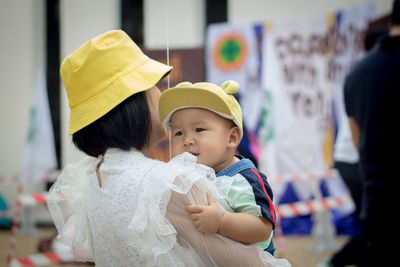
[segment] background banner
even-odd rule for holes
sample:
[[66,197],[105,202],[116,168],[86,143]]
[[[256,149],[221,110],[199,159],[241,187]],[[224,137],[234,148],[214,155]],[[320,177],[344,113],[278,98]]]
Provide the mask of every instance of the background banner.
[[[276,204],[312,199],[316,197],[315,185],[310,186],[310,181],[298,180],[288,183],[276,182],[278,176],[290,174],[318,173],[333,167],[334,140],[351,137],[347,127],[337,125],[347,121],[343,107],[343,86],[344,78],[354,63],[363,55],[364,47],[363,40],[369,21],[374,18],[374,4],[368,3],[354,6],[334,13],[312,18],[267,22],[263,24],[213,24],[208,27],[205,51],[206,77],[207,81],[220,84],[227,80],[236,80],[240,85],[240,91],[236,96],[242,107],[244,125],[246,129],[244,138],[238,152],[246,151],[261,170],[266,173],[274,192],[274,200]],[[318,193],[322,196],[341,196],[349,193],[340,176],[337,172],[332,178],[320,180]],[[309,215],[307,218],[288,218],[299,232],[305,233],[310,231],[311,224]],[[337,210],[340,217],[346,216],[355,210],[352,203]],[[303,219],[307,221],[303,229],[298,222]]]
[[[263,117],[259,136],[262,146],[259,164],[261,169],[269,175],[269,179],[274,192],[275,203],[285,203],[315,198],[315,189],[308,181],[300,180],[287,183],[279,183],[274,179],[278,176],[290,173],[295,174],[319,171],[331,168],[333,161],[333,148],[334,140],[346,138],[351,142],[351,137],[348,127],[343,127],[347,120],[343,105],[343,84],[345,76],[357,60],[361,58],[364,52],[364,37],[369,21],[374,18],[374,6],[370,4],[360,4],[333,14],[307,20],[298,20],[269,23],[264,34],[262,81],[264,91],[263,110]],[[322,197],[347,195],[349,191],[338,174],[319,183],[319,190]],[[339,233],[354,232],[354,219],[346,219],[354,210],[354,204],[349,204],[333,211],[333,218]],[[282,219],[283,232],[295,234],[311,232],[312,223],[309,216],[301,216],[296,218]],[[357,161],[357,153],[354,149],[353,154]],[[341,125],[337,133],[337,122]]]
[[[260,163],[260,168],[272,177],[281,174],[323,170],[330,167],[327,163],[327,159],[324,153],[324,146],[329,139],[332,128],[332,92],[333,84],[329,77],[329,62],[333,55],[330,46],[330,30],[333,26],[333,20],[326,16],[307,20],[277,22],[267,28],[263,51],[264,58],[263,71],[263,88],[270,97],[270,120],[262,125],[273,129],[273,137],[267,140],[263,140],[263,146]],[[310,197],[311,189],[307,187],[300,192],[302,199]],[[276,188],[275,193],[279,197],[281,189]]]
[[263,26],[256,24],[232,24],[223,23],[219,24],[213,24],[208,27],[207,32],[206,55],[206,77],[207,81],[219,85],[228,80],[234,80],[239,83],[240,89],[236,96],[241,105],[243,114],[243,120],[246,128],[251,132],[256,132],[260,119],[261,114],[262,94],[260,79],[261,62],[262,56],[261,46],[263,30]]

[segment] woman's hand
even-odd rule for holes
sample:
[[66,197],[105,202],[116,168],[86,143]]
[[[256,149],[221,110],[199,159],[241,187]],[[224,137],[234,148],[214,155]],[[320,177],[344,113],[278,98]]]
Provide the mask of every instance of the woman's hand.
[[207,192],[206,194],[208,206],[203,206],[189,205],[184,208],[191,213],[190,217],[198,231],[205,234],[211,234],[218,233],[221,224],[225,213],[217,204],[214,198]]

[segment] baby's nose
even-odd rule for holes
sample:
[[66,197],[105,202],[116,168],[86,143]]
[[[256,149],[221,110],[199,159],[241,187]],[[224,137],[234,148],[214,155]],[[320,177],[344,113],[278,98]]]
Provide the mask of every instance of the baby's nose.
[[188,136],[186,136],[184,141],[184,145],[189,145],[194,144],[194,141],[192,137]]

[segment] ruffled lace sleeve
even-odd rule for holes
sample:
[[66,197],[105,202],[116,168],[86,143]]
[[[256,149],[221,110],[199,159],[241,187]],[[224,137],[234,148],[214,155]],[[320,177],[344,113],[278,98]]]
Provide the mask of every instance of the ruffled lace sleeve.
[[92,240],[90,232],[88,219],[84,209],[83,197],[85,188],[89,180],[87,173],[89,169],[94,168],[96,158],[89,158],[89,157],[76,164],[70,164],[66,166],[49,191],[47,205],[54,223],[58,231],[58,240],[62,243],[70,247],[76,260],[83,261],[93,261],[93,250],[91,240]]
[[188,153],[184,153],[174,158],[168,163],[159,163],[150,170],[142,181],[137,198],[138,207],[128,228],[132,237],[141,242],[137,250],[148,266],[291,266],[286,260],[277,259],[262,250],[256,245],[244,245],[219,235],[207,235],[199,233],[190,219],[184,207],[189,204],[206,205],[205,192],[211,193],[221,207],[228,211],[229,208],[222,198],[221,194],[225,194],[231,183],[229,179],[221,182],[216,179],[214,171],[204,165],[196,164],[196,158]]

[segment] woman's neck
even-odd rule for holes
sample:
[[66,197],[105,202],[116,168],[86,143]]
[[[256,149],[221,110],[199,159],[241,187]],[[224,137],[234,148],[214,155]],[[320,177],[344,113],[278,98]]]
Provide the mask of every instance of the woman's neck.
[[146,146],[140,150],[147,158],[149,155],[149,154],[151,147],[147,146]]
[[161,141],[159,139],[158,142],[154,144],[154,143],[147,144],[140,150],[145,156],[149,157],[150,150],[156,145],[159,144],[157,143]]

